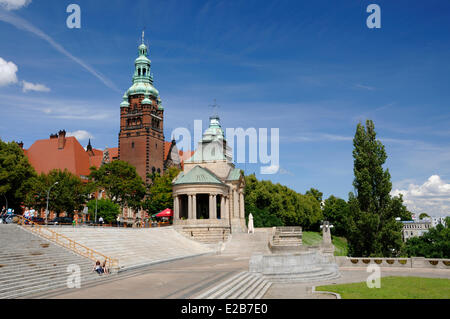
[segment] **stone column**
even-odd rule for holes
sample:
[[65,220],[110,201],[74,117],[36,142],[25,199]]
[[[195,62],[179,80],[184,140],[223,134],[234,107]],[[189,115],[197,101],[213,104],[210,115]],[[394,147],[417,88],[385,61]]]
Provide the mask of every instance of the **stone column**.
[[217,195],[214,194],[212,197],[213,209],[213,219],[217,219]]
[[174,196],[174,221],[178,220],[180,219],[179,208],[179,201],[178,196]]
[[214,215],[214,210],[213,199],[214,197],[211,193],[209,196],[209,217],[210,221],[212,219],[216,219],[217,217],[217,215]]
[[197,206],[196,195],[194,195],[196,194],[192,195],[192,208],[193,212],[192,215],[192,219],[196,220],[197,218]]
[[239,218],[239,200],[238,195],[236,190],[234,190],[233,193],[233,218]]
[[243,219],[245,218],[245,208],[244,195],[243,191],[240,191],[240,218]]
[[222,194],[221,196],[221,204],[220,209],[221,219],[225,219],[227,218],[226,214],[225,205],[225,198]]
[[231,215],[230,217],[230,197],[225,197],[225,213],[226,217],[225,217],[226,219],[230,219]]
[[188,219],[193,219],[192,202],[192,195],[188,195]]

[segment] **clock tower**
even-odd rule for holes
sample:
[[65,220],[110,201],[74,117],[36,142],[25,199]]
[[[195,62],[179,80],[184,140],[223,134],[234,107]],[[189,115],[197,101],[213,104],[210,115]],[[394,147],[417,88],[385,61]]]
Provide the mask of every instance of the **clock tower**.
[[164,110],[158,91],[153,85],[153,75],[151,72],[151,62],[148,56],[148,48],[144,41],[144,33],[142,36],[142,43],[138,48],[138,57],[135,61],[135,69],[133,77],[133,84],[124,95],[120,108],[119,160],[125,161],[136,167],[138,173],[145,182],[149,182],[148,174],[157,173],[163,174],[164,164],[164,134],[163,130]]

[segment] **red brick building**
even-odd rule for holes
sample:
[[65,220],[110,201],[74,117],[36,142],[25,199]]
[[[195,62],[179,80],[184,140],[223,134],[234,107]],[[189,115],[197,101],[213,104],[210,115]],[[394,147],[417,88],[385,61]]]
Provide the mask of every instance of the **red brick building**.
[[133,84],[127,91],[123,97],[123,101],[120,105],[120,113],[121,119],[120,123],[119,144],[119,159],[127,162],[136,167],[138,173],[144,181],[149,182],[148,174],[157,172],[162,174],[164,170],[164,161],[165,147],[163,126],[164,122],[164,109],[162,105],[158,90],[153,85],[153,76],[151,73],[151,62],[148,58],[148,49],[144,42],[138,47],[139,55],[135,62],[135,71],[133,77]]

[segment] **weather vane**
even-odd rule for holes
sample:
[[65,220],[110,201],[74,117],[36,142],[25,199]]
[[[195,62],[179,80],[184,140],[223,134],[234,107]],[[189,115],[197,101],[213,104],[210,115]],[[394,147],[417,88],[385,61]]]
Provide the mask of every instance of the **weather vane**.
[[216,99],[214,99],[214,104],[208,106],[213,108],[213,116],[218,117],[218,111],[217,113],[218,108],[220,108],[219,104],[218,106],[217,103]]

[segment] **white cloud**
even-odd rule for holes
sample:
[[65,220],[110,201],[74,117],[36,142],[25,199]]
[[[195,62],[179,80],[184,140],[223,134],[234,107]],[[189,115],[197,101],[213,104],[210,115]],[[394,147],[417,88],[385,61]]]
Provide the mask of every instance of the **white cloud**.
[[22,80],[23,88],[23,92],[33,91],[40,92],[49,92],[51,91],[50,88],[49,88],[42,84],[34,84],[29,82],[23,81]]
[[31,0],[0,0],[0,6],[5,8],[7,10],[15,10],[19,9],[28,5],[33,1]]
[[3,86],[16,83],[18,82],[17,75],[18,67],[12,62],[8,62],[3,59],[0,56],[0,87]]
[[411,183],[409,184],[408,189],[404,190],[397,189],[393,190],[392,195],[395,196],[402,194],[406,205],[411,212],[418,214],[425,212],[433,216],[443,216],[450,215],[450,184],[446,183],[437,175],[432,175],[423,185],[418,185]]
[[84,141],[90,139],[94,138],[93,137],[89,132],[82,130],[77,130],[79,131],[71,132],[67,133],[67,136],[70,137],[74,137],[79,141]]

